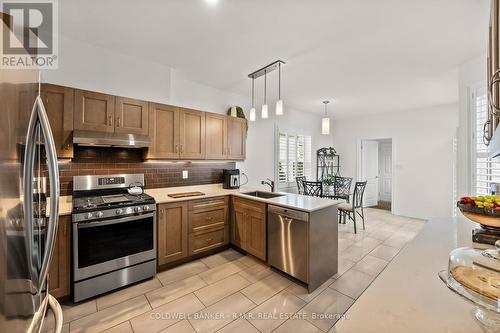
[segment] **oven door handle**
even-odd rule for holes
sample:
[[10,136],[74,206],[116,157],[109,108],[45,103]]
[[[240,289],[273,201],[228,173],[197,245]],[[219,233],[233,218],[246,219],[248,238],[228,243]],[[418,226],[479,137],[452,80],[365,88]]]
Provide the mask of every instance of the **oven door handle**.
[[125,222],[136,220],[138,219],[154,217],[154,212],[151,212],[153,213],[149,213],[140,215],[135,215],[127,217],[110,220],[103,221],[78,223],[78,228],[81,229],[95,227],[110,225]]

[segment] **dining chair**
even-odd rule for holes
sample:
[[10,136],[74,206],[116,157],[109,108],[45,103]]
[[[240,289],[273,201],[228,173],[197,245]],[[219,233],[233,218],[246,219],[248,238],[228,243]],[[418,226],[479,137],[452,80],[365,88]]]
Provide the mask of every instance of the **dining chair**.
[[304,189],[304,194],[306,195],[318,197],[322,197],[323,195],[323,183],[320,181],[303,181]]
[[333,199],[342,199],[346,200],[347,203],[349,203],[350,193],[350,189],[352,182],[353,177],[348,177],[334,176],[334,192]]
[[362,182],[356,182],[354,188],[352,202],[348,203],[340,204],[338,208],[340,213],[340,223],[343,216],[344,223],[346,223],[346,217],[354,221],[354,233],[357,234],[356,219],[356,213],[361,217],[363,225],[363,230],[365,230],[365,226],[363,204],[363,197],[364,193],[367,183],[366,181]]
[[306,177],[304,176],[299,176],[301,177],[296,177],[297,188],[298,190],[298,194],[304,194],[304,186],[303,182],[306,181]]

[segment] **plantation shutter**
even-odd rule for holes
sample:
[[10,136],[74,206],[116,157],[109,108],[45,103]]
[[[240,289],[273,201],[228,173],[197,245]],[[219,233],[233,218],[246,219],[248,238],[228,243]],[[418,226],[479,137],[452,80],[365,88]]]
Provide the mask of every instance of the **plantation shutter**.
[[485,195],[490,194],[491,188],[491,183],[496,182],[500,182],[500,162],[492,160],[488,156],[488,148],[483,141],[483,126],[486,121],[488,116],[486,87],[476,88],[473,94],[473,101],[474,115],[473,119],[474,123],[474,139],[473,146],[475,150],[475,158],[473,158],[474,168],[473,180],[474,192],[478,195]]
[[277,160],[278,164],[278,185],[282,188],[293,186],[295,186],[295,177],[304,176],[309,179],[311,176],[311,149],[312,141],[310,136],[290,134],[280,132],[278,136],[278,156]]

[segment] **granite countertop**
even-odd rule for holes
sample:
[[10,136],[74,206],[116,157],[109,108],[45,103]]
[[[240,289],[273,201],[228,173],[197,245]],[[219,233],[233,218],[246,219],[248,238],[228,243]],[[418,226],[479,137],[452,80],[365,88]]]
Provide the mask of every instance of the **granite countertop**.
[[465,332],[470,333],[483,332],[479,324],[473,317],[475,306],[449,290],[437,275],[439,271],[447,269],[449,252],[455,248],[466,246],[478,248],[488,247],[481,244],[472,243],[471,230],[479,226],[463,217],[458,218],[438,219],[429,221],[417,237],[405,247],[346,313],[346,319],[341,319],[337,324],[334,331],[338,333],[345,332]]
[[[322,209],[330,206],[339,204],[344,202],[344,200],[336,200],[300,195],[291,193],[279,192],[283,196],[267,199],[246,195],[243,193],[257,190],[261,191],[263,190],[244,186],[239,189],[231,190],[222,188],[222,184],[210,184],[208,185],[199,185],[180,187],[146,189],[145,192],[153,197],[157,204],[174,202],[201,199],[229,195],[233,195],[274,205],[310,212]],[[61,196],[59,203],[59,215],[67,215],[71,214],[72,208],[72,196]],[[193,191],[200,191],[206,195],[200,196],[188,197],[173,199],[167,194],[187,192]],[[50,208],[50,200],[46,206]]]

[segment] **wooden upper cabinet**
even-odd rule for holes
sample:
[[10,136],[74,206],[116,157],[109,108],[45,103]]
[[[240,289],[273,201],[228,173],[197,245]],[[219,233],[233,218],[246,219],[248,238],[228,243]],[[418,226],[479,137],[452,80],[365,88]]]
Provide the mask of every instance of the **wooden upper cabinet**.
[[244,160],[246,156],[246,125],[247,127],[246,119],[233,117],[227,117],[228,127],[228,140],[227,138],[228,146],[228,153],[227,158],[234,160]]
[[115,97],[115,108],[114,112],[115,120],[115,132],[118,133],[135,134],[148,135],[149,128],[148,125],[148,102],[140,100],[138,100],[122,97]]
[[180,135],[179,120],[179,108],[173,106],[154,103],[149,103],[149,134],[153,145],[148,149],[147,158],[156,158],[175,159],[179,158],[179,139]]
[[162,204],[158,205],[158,265],[162,265],[174,261],[184,258],[188,255],[188,217],[187,202],[178,202],[180,203]]
[[49,84],[42,84],[41,89],[41,96],[46,109],[55,143],[58,158],[73,158],[73,144],[72,140],[73,122],[74,89],[66,87]]
[[114,132],[114,107],[115,97],[111,95],[81,90],[76,90],[75,95],[75,103],[74,126],[75,129],[105,132]]
[[62,298],[70,295],[70,277],[71,267],[70,263],[71,251],[71,216],[61,216],[59,219],[59,223],[53,255],[49,270],[49,290],[50,294],[57,298]]
[[205,146],[205,112],[182,108],[180,110],[180,143],[179,141],[180,158],[185,159],[206,159]]
[[227,159],[228,152],[227,145],[227,117],[223,115],[216,114],[210,113],[206,113],[206,159]]

